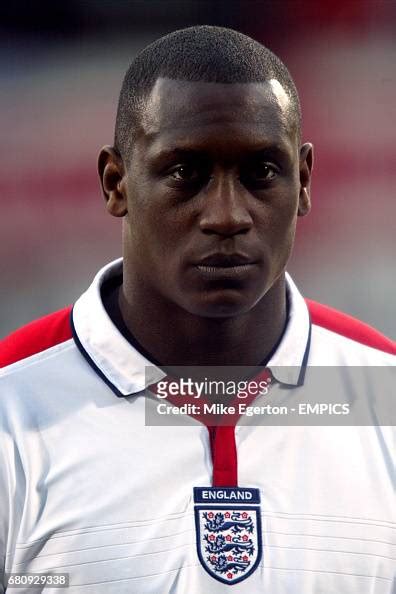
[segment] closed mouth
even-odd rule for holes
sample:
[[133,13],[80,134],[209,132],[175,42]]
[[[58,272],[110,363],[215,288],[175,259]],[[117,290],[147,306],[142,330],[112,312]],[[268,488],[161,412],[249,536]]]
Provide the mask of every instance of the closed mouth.
[[250,268],[255,264],[251,263],[245,263],[247,264],[227,265],[202,265],[204,264],[197,265],[197,268],[202,271],[205,272],[213,273],[221,271],[228,271],[232,272],[233,270],[237,271],[241,271],[246,270]]
[[240,268],[251,266],[255,263],[252,259],[247,256],[243,254],[223,254],[219,253],[217,254],[213,254],[206,257],[196,263],[198,268],[213,269]]

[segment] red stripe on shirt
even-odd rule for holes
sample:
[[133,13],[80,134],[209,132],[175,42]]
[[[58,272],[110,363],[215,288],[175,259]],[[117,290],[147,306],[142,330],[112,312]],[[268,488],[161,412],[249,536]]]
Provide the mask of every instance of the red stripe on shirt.
[[238,487],[237,452],[235,438],[235,426],[219,426],[217,427],[208,427],[210,440],[213,466],[212,486],[217,487]]
[[17,330],[5,338],[0,343],[0,367],[4,367],[11,364],[46,350],[56,345],[66,341],[73,337],[70,322],[71,305],[63,309],[36,320]]
[[392,354],[396,354],[396,343],[379,332],[367,324],[360,321],[348,315],[338,311],[330,307],[320,304],[308,299],[306,299],[311,318],[312,323],[360,343],[379,350]]

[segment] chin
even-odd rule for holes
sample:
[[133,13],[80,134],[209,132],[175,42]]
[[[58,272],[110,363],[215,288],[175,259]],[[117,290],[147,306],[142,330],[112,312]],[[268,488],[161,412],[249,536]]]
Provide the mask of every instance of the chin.
[[196,316],[210,318],[227,318],[239,316],[248,313],[256,304],[259,300],[259,298],[255,300],[246,295],[242,295],[235,292],[228,292],[228,294],[224,294],[208,295],[205,300],[201,298],[196,300],[191,300],[185,308],[192,314]]

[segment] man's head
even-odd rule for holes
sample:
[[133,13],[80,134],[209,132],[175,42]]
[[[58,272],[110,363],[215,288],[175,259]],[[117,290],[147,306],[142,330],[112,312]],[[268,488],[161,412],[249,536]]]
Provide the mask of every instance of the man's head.
[[299,140],[301,121],[301,113],[298,93],[289,72],[281,60],[266,47],[242,33],[229,29],[211,26],[198,26],[176,31],[155,41],[138,54],[126,73],[120,94],[116,120],[114,146],[126,160],[133,145],[134,132],[138,127],[149,95],[157,80],[163,78],[193,82],[213,82],[231,84],[235,83],[264,82],[274,79],[280,83],[289,98],[287,112],[291,126],[296,132]]
[[274,54],[250,38],[231,30],[214,27],[195,27],[173,33],[155,42],[138,55],[126,74],[119,101],[114,147],[104,147],[99,158],[99,169],[108,210],[115,216],[124,216],[124,286],[130,294],[138,289],[157,301],[163,300],[195,315],[207,317],[230,317],[249,312],[282,276],[292,248],[297,215],[305,215],[309,209],[309,185],[312,162],[312,145],[306,144],[300,148],[300,110],[297,92],[286,68]]

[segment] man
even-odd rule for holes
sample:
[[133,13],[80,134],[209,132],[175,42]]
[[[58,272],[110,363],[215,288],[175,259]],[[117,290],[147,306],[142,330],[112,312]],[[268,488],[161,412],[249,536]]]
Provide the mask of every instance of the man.
[[[257,394],[260,402],[266,397],[300,399],[314,366],[377,366],[384,369],[394,364],[395,343],[360,322],[317,304],[306,304],[285,270],[292,248],[297,217],[309,213],[313,147],[300,141],[300,108],[296,89],[285,66],[270,51],[248,37],[231,30],[204,26],[178,31],[156,41],[140,53],[127,72],[120,95],[114,146],[103,147],[99,157],[99,172],[108,212],[123,219],[123,259],[105,266],[73,307],[34,322],[3,341],[1,386],[0,549],[4,585],[28,572],[44,574],[44,591],[53,592],[48,573],[69,574],[70,593],[191,593],[222,592],[232,585],[233,592],[390,594],[392,590],[392,505],[391,438],[388,427],[264,426],[236,419],[235,423],[204,424],[200,414],[184,414],[182,426],[155,426],[144,423],[155,408],[165,368],[180,366],[265,366],[264,390]],[[337,388],[344,394],[349,374],[336,372]],[[365,384],[361,390],[371,416],[374,405]]]

